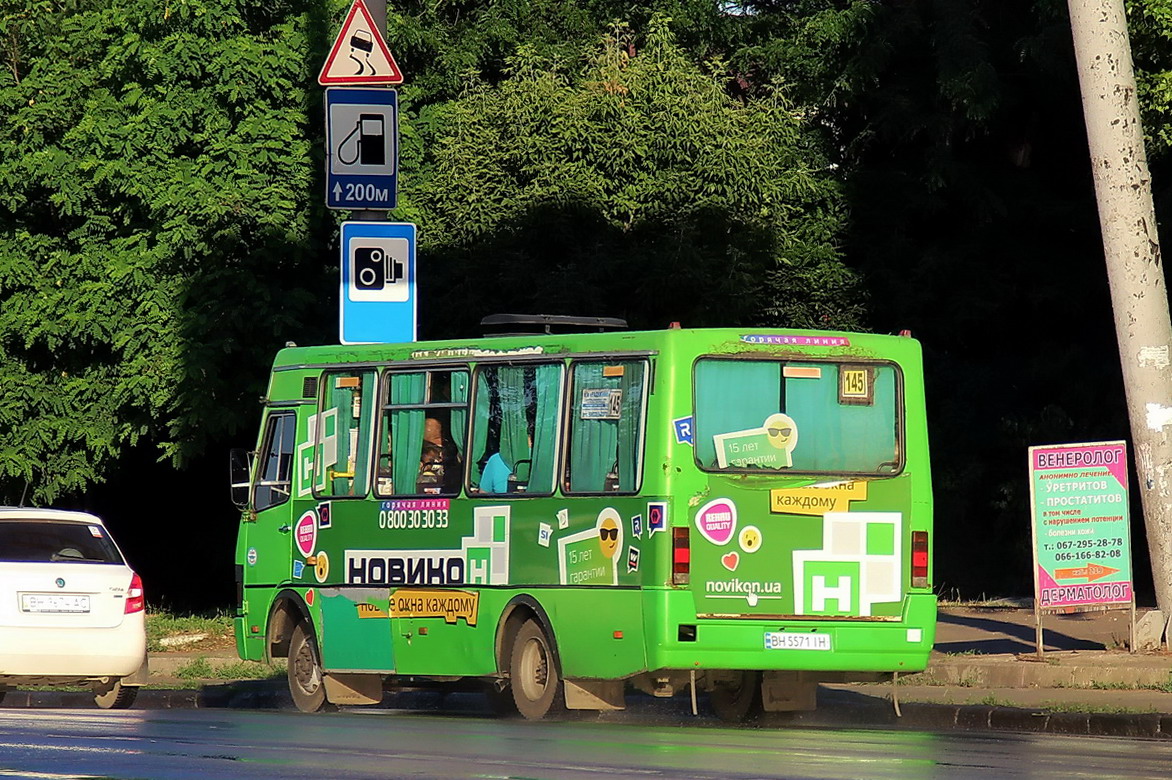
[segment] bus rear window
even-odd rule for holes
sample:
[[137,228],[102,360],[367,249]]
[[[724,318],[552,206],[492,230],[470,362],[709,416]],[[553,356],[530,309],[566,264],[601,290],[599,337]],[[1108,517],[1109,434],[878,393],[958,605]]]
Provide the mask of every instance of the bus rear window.
[[700,359],[695,366],[695,456],[701,468],[714,471],[791,472],[838,474],[894,474],[902,467],[898,381],[898,373],[894,365],[881,363],[854,364],[757,360]]

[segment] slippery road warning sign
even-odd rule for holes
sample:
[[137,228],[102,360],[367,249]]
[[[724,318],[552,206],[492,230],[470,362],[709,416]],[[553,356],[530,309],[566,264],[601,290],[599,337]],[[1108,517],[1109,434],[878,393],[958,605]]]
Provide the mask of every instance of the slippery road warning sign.
[[395,85],[403,82],[403,76],[363,0],[354,0],[335,42],[318,78],[319,83],[324,86],[339,85]]

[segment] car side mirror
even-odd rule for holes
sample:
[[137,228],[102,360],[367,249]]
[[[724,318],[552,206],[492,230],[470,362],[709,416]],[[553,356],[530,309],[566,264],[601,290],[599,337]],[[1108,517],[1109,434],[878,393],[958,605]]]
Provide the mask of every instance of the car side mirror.
[[233,504],[242,511],[248,508],[250,493],[250,478],[254,453],[242,448],[235,448],[230,451],[230,477],[231,499]]

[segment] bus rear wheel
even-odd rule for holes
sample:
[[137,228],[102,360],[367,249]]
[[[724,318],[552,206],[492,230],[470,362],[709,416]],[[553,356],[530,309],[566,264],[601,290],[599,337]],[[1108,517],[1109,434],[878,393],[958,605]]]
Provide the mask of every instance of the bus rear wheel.
[[720,720],[732,723],[742,723],[761,712],[761,677],[759,672],[746,670],[737,673],[737,679],[729,684],[715,685],[709,696],[709,701],[713,711]]
[[293,631],[289,648],[287,674],[290,692],[294,703],[300,711],[309,713],[321,711],[327,704],[325,694],[324,677],[315,641],[312,635],[303,622],[298,622]]
[[562,698],[562,683],[550,640],[537,622],[530,620],[522,625],[514,640],[510,662],[510,687],[517,710],[524,718],[532,720],[540,719],[552,712],[560,712],[565,708]]

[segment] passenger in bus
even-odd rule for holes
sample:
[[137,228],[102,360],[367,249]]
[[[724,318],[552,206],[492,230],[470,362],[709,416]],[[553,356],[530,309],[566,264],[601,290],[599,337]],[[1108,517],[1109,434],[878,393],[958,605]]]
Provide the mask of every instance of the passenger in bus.
[[483,466],[479,486],[480,491],[486,493],[496,493],[503,494],[508,492],[508,481],[513,472],[499,452],[495,452],[487,460]]
[[390,454],[383,454],[379,456],[377,471],[377,486],[379,495],[388,495],[393,493],[393,468]]
[[425,441],[422,445],[421,462],[417,482],[417,490],[422,493],[432,493],[439,494],[443,486],[445,472],[444,468],[442,448],[430,442]]
[[458,493],[461,479],[462,467],[459,451],[455,443],[447,433],[443,423],[439,418],[429,417],[425,421],[418,486],[419,492],[450,494]]

